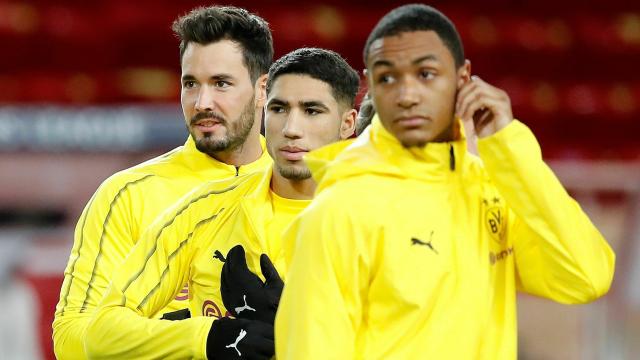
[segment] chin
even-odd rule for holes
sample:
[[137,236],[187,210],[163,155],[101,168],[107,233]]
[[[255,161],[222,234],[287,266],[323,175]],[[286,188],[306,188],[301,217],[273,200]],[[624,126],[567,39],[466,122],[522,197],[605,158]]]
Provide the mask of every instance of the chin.
[[296,181],[305,180],[311,177],[311,173],[309,169],[305,166],[285,165],[278,166],[278,171],[281,176],[287,179]]
[[196,133],[194,137],[196,141],[215,142],[220,141],[224,139],[224,137],[219,134],[215,132],[209,132],[205,133]]
[[397,138],[404,147],[422,147],[433,140],[432,138],[423,134],[417,135],[419,134],[405,134],[405,136],[399,137]]
[[412,140],[408,141],[406,140],[404,141],[400,141],[403,146],[407,148],[412,147],[423,147],[429,143],[429,141],[421,140]]

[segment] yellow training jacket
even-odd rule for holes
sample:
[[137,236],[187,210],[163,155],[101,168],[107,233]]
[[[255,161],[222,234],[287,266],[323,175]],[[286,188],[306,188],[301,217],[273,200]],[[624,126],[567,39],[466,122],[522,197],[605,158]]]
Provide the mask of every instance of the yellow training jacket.
[[538,143],[529,129],[516,120],[499,132],[478,142],[481,160],[467,152],[464,140],[447,143],[432,143],[423,148],[405,149],[375,118],[369,130],[332,160],[330,156],[340,144],[308,154],[308,162],[319,184],[315,199],[289,229],[287,241],[295,242],[295,250],[287,256],[291,264],[276,320],[276,354],[279,360],[346,359],[515,359],[517,352],[516,289],[568,304],[589,302],[606,293],[611,283],[614,269],[614,254],[601,235],[543,161]]
[[[119,268],[126,256],[144,231],[160,213],[187,193],[207,181],[227,178],[267,168],[272,163],[261,137],[263,155],[256,161],[238,168],[218,161],[197,150],[191,136],[184,145],[168,153],[113,175],[100,186],[83,211],[75,231],[74,243],[67,266],[53,325],[53,336],[55,353],[58,359],[86,359],[83,344],[85,330],[92,314],[102,298],[115,270]],[[186,307],[187,292],[185,288],[174,302],[157,315]]]
[[[270,190],[271,168],[264,171],[233,179],[209,183],[193,191],[159,217],[143,236],[127,258],[121,270],[114,275],[112,283],[88,327],[85,345],[89,357],[123,359],[145,358],[164,359],[192,358],[201,359],[206,358],[206,340],[213,321],[227,314],[220,295],[220,278],[224,257],[233,246],[240,244],[244,245],[249,269],[261,277],[259,258],[263,252],[274,259],[270,249],[280,249],[280,245],[268,243],[267,225],[274,218]],[[176,296],[185,282],[189,287],[189,303],[192,318],[179,321],[170,321],[151,318]],[[281,237],[271,237],[270,242],[281,242]]]

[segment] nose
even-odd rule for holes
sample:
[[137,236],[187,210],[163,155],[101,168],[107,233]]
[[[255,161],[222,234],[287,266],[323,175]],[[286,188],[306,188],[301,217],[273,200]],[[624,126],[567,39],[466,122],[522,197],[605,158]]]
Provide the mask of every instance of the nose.
[[410,76],[404,76],[400,82],[397,95],[396,102],[398,106],[405,109],[409,109],[418,104],[420,99],[419,92],[420,91],[418,82]]
[[215,106],[214,91],[207,86],[203,86],[199,89],[195,105],[195,110],[198,112],[214,111],[213,110]]
[[282,131],[283,134],[286,138],[293,139],[301,138],[303,134],[302,127],[303,118],[299,111],[293,110],[288,115]]

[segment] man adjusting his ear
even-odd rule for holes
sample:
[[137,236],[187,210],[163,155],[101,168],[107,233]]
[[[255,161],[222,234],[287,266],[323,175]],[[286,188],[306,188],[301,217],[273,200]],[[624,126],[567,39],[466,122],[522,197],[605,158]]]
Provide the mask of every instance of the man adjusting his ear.
[[[539,145],[531,131],[522,123],[514,119],[507,93],[471,76],[469,62],[465,60],[461,41],[453,24],[442,13],[425,5],[406,5],[384,16],[369,35],[364,51],[369,89],[377,114],[369,128],[334,158],[321,149],[306,156],[319,186],[313,201],[289,228],[287,241],[295,242],[295,249],[288,255],[289,269],[276,320],[276,354],[279,359],[516,359],[517,353],[516,290],[568,304],[587,303],[608,292],[614,272],[614,254],[602,236],[543,161]],[[479,158],[467,152],[461,120],[472,123],[477,134]]]

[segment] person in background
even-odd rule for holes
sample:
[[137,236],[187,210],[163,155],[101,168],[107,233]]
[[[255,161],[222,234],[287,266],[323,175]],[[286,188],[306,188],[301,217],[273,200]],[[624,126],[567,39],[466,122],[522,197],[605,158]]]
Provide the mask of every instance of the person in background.
[[3,359],[42,359],[41,347],[36,339],[40,339],[38,327],[39,311],[40,307],[36,292],[23,278],[20,274],[20,264],[24,262],[29,243],[29,239],[25,236],[12,231],[4,231],[0,236],[0,307],[3,311],[0,323],[0,347]]
[[361,102],[356,123],[356,136],[362,134],[365,129],[369,126],[375,114],[375,109],[368,91],[363,98]]

